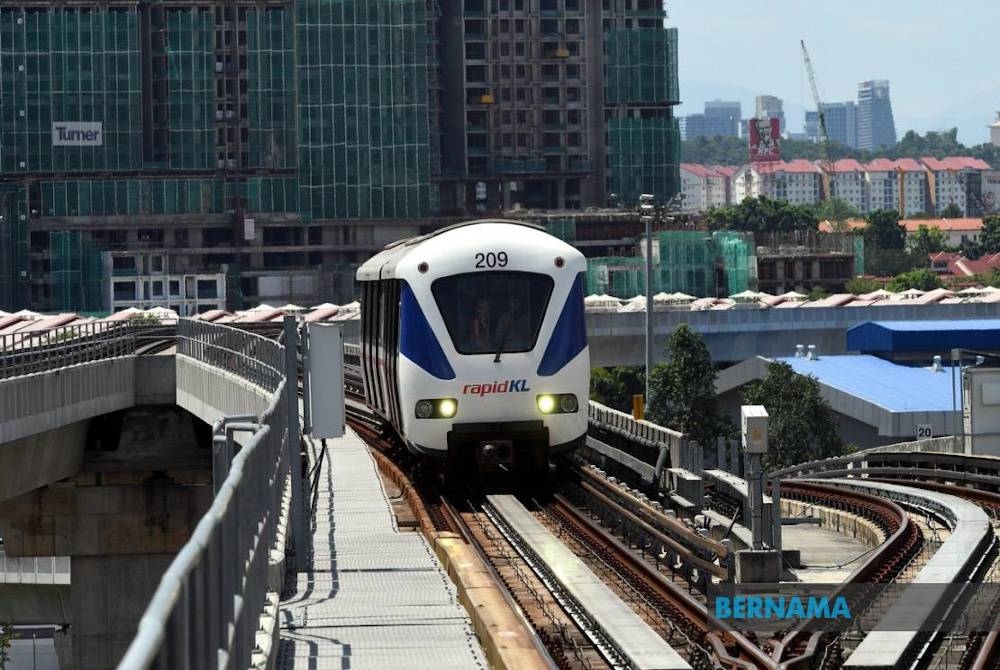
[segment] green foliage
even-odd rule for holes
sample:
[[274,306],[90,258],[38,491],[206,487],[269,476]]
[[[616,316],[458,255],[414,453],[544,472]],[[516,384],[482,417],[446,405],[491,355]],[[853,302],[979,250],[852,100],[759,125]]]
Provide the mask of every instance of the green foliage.
[[925,268],[919,268],[898,275],[888,284],[888,290],[895,292],[899,292],[912,288],[927,291],[944,286],[941,280],[932,270]]
[[715,230],[731,230],[755,232],[806,230],[817,230],[819,220],[811,207],[803,205],[791,205],[787,201],[770,199],[764,196],[757,198],[747,198],[737,205],[713,209],[707,213],[709,228]]
[[814,207],[815,214],[819,220],[828,220],[834,222],[845,222],[851,219],[856,219],[861,217],[860,212],[852,205],[841,198],[833,197],[822,201]]
[[993,214],[983,217],[983,231],[979,238],[979,245],[983,253],[995,253],[1000,252],[1000,214]]
[[951,202],[940,213],[940,217],[946,219],[963,218],[964,214],[957,204]]
[[[877,157],[895,159],[907,157],[917,159],[927,156],[942,158],[949,156],[970,156],[984,160],[993,167],[1000,169],[1000,149],[988,143],[967,147],[957,141],[957,128],[944,132],[929,132],[922,136],[912,130],[905,133],[896,145],[871,152],[858,150],[836,143],[830,143],[830,157],[834,160],[845,158],[854,158],[865,163]],[[742,165],[748,162],[748,148],[746,139],[730,137],[698,137],[681,143],[681,158],[685,162],[715,165]],[[782,157],[786,160],[802,159],[819,160],[824,158],[822,144],[803,140],[782,139],[781,143]]]
[[594,401],[623,412],[632,413],[632,396],[645,393],[645,374],[642,366],[621,366],[609,368],[596,368],[591,371],[590,397]]
[[673,332],[666,345],[667,362],[655,365],[650,382],[651,403],[648,408],[648,420],[661,425],[685,432],[702,447],[713,445],[716,437],[729,431],[728,422],[720,410],[715,395],[715,383],[716,375],[707,346],[702,336],[685,324],[681,324]]
[[905,242],[905,228],[899,224],[899,214],[894,210],[879,209],[872,212],[866,217],[867,223],[864,232],[866,247],[870,246],[883,250],[895,249],[903,250]]
[[849,293],[857,295],[865,294],[873,292],[883,288],[882,283],[877,280],[860,277],[856,277],[849,280],[845,283],[845,290]]
[[931,227],[921,224],[918,228],[917,232],[907,241],[907,245],[912,253],[918,254],[924,256],[931,253],[935,253],[943,250],[946,244],[947,238],[944,232],[936,227]]
[[829,296],[823,288],[818,286],[813,286],[809,292],[808,297],[809,300],[820,300]]
[[19,634],[14,628],[12,624],[8,623],[0,627],[0,670],[5,669],[10,659],[8,652],[12,645],[14,640],[20,638]]
[[130,316],[127,322],[134,325],[156,325],[160,324],[160,318],[154,314],[142,313],[137,313]]
[[892,277],[915,269],[927,267],[929,263],[928,256],[897,249],[880,250],[876,248],[866,247],[865,252],[865,268],[866,272],[882,277]]
[[838,434],[830,406],[820,395],[819,385],[815,378],[797,374],[787,363],[769,363],[767,378],[749,384],[744,393],[744,404],[764,405],[770,417],[768,428],[769,449],[764,461],[765,467],[772,471],[807,461],[837,456],[845,453],[843,443]]

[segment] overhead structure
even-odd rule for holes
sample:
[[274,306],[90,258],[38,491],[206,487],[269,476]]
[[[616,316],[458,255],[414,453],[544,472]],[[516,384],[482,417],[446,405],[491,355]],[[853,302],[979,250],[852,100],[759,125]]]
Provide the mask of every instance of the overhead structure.
[[804,40],[800,40],[805,69],[807,73],[814,102],[817,108],[817,115],[822,151],[822,156],[821,160],[825,193],[828,198],[833,196],[831,189],[831,177],[834,165],[830,152],[830,141],[826,126],[825,110],[821,100],[814,70]]

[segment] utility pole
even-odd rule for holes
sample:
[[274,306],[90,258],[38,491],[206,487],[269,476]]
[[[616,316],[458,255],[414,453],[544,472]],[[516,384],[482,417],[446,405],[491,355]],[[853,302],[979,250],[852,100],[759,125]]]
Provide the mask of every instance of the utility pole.
[[[640,199],[640,207],[641,217],[645,225],[646,246],[645,253],[645,291],[646,295],[645,336],[645,408],[649,407],[651,399],[650,384],[653,362],[653,321],[652,254],[652,224],[654,217],[655,207],[653,203],[654,196],[650,194],[641,194]],[[644,417],[646,413],[644,408]]]

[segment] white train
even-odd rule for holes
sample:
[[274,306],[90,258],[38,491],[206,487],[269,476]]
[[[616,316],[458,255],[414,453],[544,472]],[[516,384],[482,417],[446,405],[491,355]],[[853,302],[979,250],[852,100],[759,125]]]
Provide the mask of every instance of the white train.
[[583,442],[586,436],[590,367],[584,319],[583,275],[587,264],[581,252],[530,223],[501,220],[478,220],[451,226],[427,235],[395,242],[360,267],[356,275],[362,286],[362,365],[368,404],[391,423],[414,453],[446,457],[451,468],[473,467],[484,473],[503,468],[529,471],[547,466],[549,453],[571,450]]

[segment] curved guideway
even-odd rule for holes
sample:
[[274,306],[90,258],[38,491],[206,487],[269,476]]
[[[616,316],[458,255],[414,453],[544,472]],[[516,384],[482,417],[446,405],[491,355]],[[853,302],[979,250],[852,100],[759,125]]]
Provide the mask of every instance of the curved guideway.
[[[931,512],[944,519],[951,529],[951,535],[930,558],[911,583],[916,584],[949,584],[964,581],[982,556],[983,552],[993,540],[993,533],[988,516],[978,505],[952,495],[905,486],[854,479],[806,479],[801,481],[836,486],[861,491],[888,498],[904,505],[914,506]],[[922,638],[918,632],[875,630],[868,634],[846,661],[844,668],[900,668]],[[928,621],[938,603],[929,603],[914,590],[909,589],[900,596],[884,616],[900,619],[905,615],[907,621]]]
[[604,635],[611,640],[626,659],[630,668],[650,670],[689,669],[689,664],[558,539],[536,520],[515,497],[503,495],[487,496],[487,501],[508,526],[544,565],[559,584],[579,605],[596,624]]

